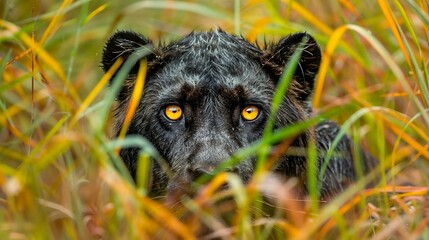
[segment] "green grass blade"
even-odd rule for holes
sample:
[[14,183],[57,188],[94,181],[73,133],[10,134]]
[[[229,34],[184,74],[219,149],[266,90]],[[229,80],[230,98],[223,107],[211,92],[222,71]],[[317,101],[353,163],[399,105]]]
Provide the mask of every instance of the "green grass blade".
[[272,134],[274,127],[274,123],[276,116],[281,104],[284,99],[286,93],[287,95],[288,88],[292,80],[301,57],[302,52],[304,48],[304,44],[309,40],[305,37],[299,45],[292,56],[291,56],[279,81],[277,84],[276,90],[273,97],[271,105],[270,114],[262,136],[262,151],[258,157],[257,165],[257,169],[260,170],[264,163],[267,158],[268,151],[265,150],[269,148],[269,139],[271,139]]

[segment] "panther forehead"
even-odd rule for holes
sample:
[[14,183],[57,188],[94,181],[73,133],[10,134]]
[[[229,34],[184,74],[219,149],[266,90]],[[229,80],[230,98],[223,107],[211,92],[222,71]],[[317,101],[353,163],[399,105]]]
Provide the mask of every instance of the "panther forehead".
[[260,58],[262,54],[258,48],[249,43],[244,39],[226,34],[220,31],[213,31],[206,33],[194,33],[187,36],[181,40],[171,44],[165,48],[164,53],[167,57],[162,67],[158,69],[152,78],[156,82],[162,81],[174,86],[167,86],[163,83],[160,83],[166,87],[174,87],[178,84],[180,85],[185,82],[193,86],[203,86],[210,88],[213,86],[222,86],[232,89],[239,85],[265,85],[271,80],[269,75],[264,71]]
[[234,36],[226,33],[219,29],[206,32],[194,32],[175,42],[173,42],[166,48],[171,50],[195,53],[202,51],[204,52],[215,53],[218,51],[227,50],[233,50],[232,52],[240,54],[252,54],[257,55],[261,53],[261,49],[250,43],[242,37]]

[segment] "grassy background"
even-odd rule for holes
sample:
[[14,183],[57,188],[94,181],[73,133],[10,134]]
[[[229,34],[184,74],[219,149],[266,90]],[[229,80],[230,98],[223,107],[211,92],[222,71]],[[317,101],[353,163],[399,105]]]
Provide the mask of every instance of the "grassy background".
[[[368,238],[380,239],[429,238],[428,178],[429,174],[429,88],[429,6],[425,0],[380,0],[348,1],[285,0],[221,1],[92,1],[4,0],[0,5],[0,239],[84,239],[101,237],[110,239],[157,238],[193,238],[200,223],[214,229],[214,236],[263,239],[269,236],[305,239],[313,237],[343,239]],[[306,31],[316,37],[324,53],[313,102],[318,113],[344,125],[343,129],[381,161],[380,167],[339,196],[321,207],[311,201],[295,203],[289,190],[291,183],[282,184],[263,180],[244,187],[233,175],[219,174],[195,200],[183,199],[184,208],[172,210],[145,196],[144,182],[134,186],[129,179],[123,167],[114,150],[121,144],[147,145],[140,139],[129,139],[124,144],[109,138],[110,121],[108,115],[112,98],[106,91],[105,79],[99,65],[103,43],[117,29],[132,29],[148,36],[155,41],[170,41],[195,30],[205,30],[220,27],[229,32],[243,35],[251,41],[275,40],[291,32]],[[264,190],[280,199],[274,217],[268,218],[257,210],[260,204],[257,192]],[[361,183],[377,175],[380,179],[375,189],[364,190]],[[213,191],[226,180],[236,187],[222,195]],[[220,200],[234,195],[235,210]],[[400,187],[411,183],[414,187]],[[234,216],[225,216],[232,211]]]

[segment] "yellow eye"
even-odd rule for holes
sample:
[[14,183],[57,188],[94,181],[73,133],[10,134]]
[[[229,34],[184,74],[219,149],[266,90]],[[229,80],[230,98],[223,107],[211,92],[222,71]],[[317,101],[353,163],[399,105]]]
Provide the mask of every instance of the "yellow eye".
[[169,119],[173,121],[175,121],[181,118],[182,114],[182,109],[177,105],[168,105],[165,110],[165,116]]
[[259,108],[253,105],[249,105],[245,107],[244,107],[241,114],[244,120],[250,121],[254,120],[258,117],[259,113]]

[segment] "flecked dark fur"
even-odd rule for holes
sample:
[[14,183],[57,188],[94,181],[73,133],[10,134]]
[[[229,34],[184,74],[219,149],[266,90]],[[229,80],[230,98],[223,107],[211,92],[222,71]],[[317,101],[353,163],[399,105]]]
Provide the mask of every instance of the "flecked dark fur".
[[[170,171],[162,170],[160,164],[154,162],[150,181],[153,194],[174,193],[184,188],[198,176],[199,171],[208,172],[236,151],[261,138],[269,113],[272,97],[286,64],[302,40],[306,40],[300,61],[293,80],[275,119],[275,129],[308,119],[312,114],[310,101],[321,59],[321,52],[314,38],[305,33],[298,33],[282,38],[278,43],[270,44],[263,48],[250,43],[241,37],[230,35],[219,29],[207,32],[192,33],[177,41],[164,46],[154,46],[150,40],[140,34],[129,31],[118,31],[106,43],[102,59],[102,67],[106,72],[119,57],[127,58],[138,48],[144,46],[152,51],[148,56],[148,71],[143,95],[127,134],[144,136],[151,141],[168,165]],[[337,124],[326,121],[304,132],[295,139],[290,147],[296,151],[286,153],[279,161],[274,171],[286,177],[297,177],[306,189],[307,169],[306,148],[310,140],[315,140],[319,152],[318,167],[322,165],[323,155],[329,148],[339,129]],[[320,180],[321,198],[326,199],[338,193],[355,180],[355,174],[351,142],[346,135],[337,147],[334,156],[330,161],[324,178]],[[116,123],[115,133],[119,133],[133,88],[138,68],[137,63],[125,81],[124,85],[118,96],[118,104],[115,111]],[[138,149],[130,148],[121,150],[121,156],[133,176],[135,177]],[[233,169],[246,182],[251,178],[255,163],[254,158],[242,162]],[[184,114],[181,119],[175,122],[168,120],[164,115],[164,108],[170,104],[177,104],[182,108]],[[241,110],[247,105],[255,105],[261,109],[261,113],[254,121],[248,122],[240,117]],[[372,162],[368,158],[364,158],[363,165],[365,170],[369,168]]]

